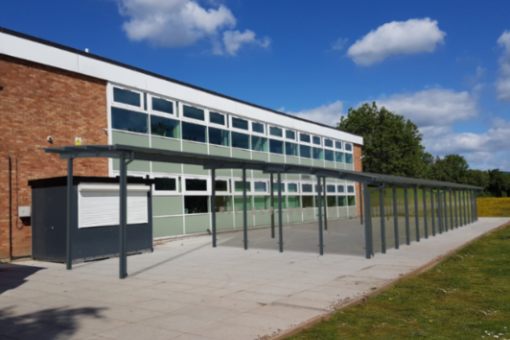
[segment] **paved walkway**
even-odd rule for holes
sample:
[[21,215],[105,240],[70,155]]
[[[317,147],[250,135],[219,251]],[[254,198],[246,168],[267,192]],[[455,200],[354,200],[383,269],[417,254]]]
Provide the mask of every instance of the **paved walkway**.
[[[231,246],[232,240],[223,234],[219,248],[211,249],[209,237],[199,237],[166,243],[157,247],[154,253],[128,257],[129,278],[118,281],[118,259],[113,259],[79,264],[71,271],[66,271],[62,264],[33,261],[26,261],[0,266],[0,338],[45,339],[254,339],[278,334],[331,311],[333,307],[356,299],[424,265],[509,220],[502,218],[482,218],[476,223],[394,250],[389,250],[386,255],[376,254],[375,258],[367,260],[358,255],[330,253],[320,258],[315,252],[291,250],[281,254],[274,249],[253,246],[247,251]],[[284,232],[293,233],[289,226]]]

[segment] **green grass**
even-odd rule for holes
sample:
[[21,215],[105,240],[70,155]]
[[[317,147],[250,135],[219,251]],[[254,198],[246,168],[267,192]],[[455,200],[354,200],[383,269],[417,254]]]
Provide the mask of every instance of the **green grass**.
[[510,197],[479,197],[477,199],[478,213],[480,217],[510,217]]
[[468,245],[433,268],[416,276],[404,279],[384,292],[369,298],[363,303],[335,312],[329,320],[322,322],[288,339],[404,339],[415,338],[438,339],[475,339],[488,338],[510,339],[510,225]]

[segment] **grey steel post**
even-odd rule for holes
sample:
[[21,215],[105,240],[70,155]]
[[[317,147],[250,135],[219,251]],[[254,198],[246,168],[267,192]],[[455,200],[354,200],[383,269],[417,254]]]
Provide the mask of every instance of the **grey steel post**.
[[382,253],[386,253],[386,232],[385,227],[386,229],[385,222],[385,217],[384,196],[384,188],[382,185],[379,189],[379,196],[380,216],[380,223],[381,231],[380,229],[381,243],[381,251]]
[[428,238],[429,234],[428,227],[428,221],[427,204],[426,189],[424,188],[422,188],[422,194],[423,196],[422,200],[423,208],[424,226],[424,237],[427,238]]
[[459,215],[459,225],[462,226],[464,225],[463,217],[463,213],[462,196],[462,191],[460,190],[458,191]]
[[279,251],[283,253],[283,224],[282,203],[282,192],[281,173],[279,172],[277,173],[278,187],[278,219],[279,239]]
[[437,190],[437,203],[438,217],[437,215],[438,221],[438,227],[439,233],[442,233],[443,231],[442,218],[442,207],[441,190]]
[[211,220],[212,226],[212,247],[216,247],[217,245],[216,224],[216,182],[215,169],[211,169],[211,214],[212,222]]
[[474,208],[474,218],[476,222],[478,219],[477,201],[477,192],[473,190],[473,195],[474,199],[473,197],[474,202],[473,200]]
[[458,197],[458,191],[454,189],[453,191],[454,205],[454,223],[456,228],[460,227],[459,226],[459,216]]
[[446,195],[447,197],[447,190],[444,190],[443,193],[442,197],[443,201],[443,227],[444,231],[448,231],[448,213],[447,200]]
[[270,193],[271,213],[271,238],[275,239],[275,214],[274,210],[275,206],[274,201],[274,182],[273,173],[270,173]]
[[323,177],[323,191],[324,209],[324,230],[328,230],[327,211],[328,206],[327,202],[327,198],[326,181],[326,177]]
[[322,205],[321,207],[322,201],[322,195],[321,180],[319,176],[317,176],[317,201],[318,217],[319,237],[319,255],[323,255],[324,251],[323,250],[324,245],[323,242],[323,236],[322,215]]
[[450,229],[454,229],[454,222],[453,205],[453,199],[452,195],[453,195],[452,189],[449,189],[449,206],[450,224]]
[[372,226],[371,213],[370,194],[367,183],[363,183],[363,198],[364,212],[365,246],[365,252],[366,258],[370,258],[373,254],[372,235]]
[[126,235],[127,213],[127,166],[126,159],[123,154],[120,158],[120,166],[119,173],[120,171],[119,194],[119,203],[120,207],[119,212],[119,245],[119,278],[122,279],[127,277],[127,265],[126,242]]
[[419,242],[420,241],[419,218],[418,196],[418,190],[416,185],[414,188],[414,201],[415,219],[416,237],[416,241]]
[[66,270],[72,270],[73,254],[72,250],[73,232],[73,226],[72,228],[74,212],[73,211],[73,162],[73,158],[69,158],[67,161],[67,177],[66,216]]
[[432,233],[433,236],[437,235],[436,234],[436,215],[434,201],[434,191],[432,188],[430,191],[431,215]]
[[404,198],[405,218],[405,228],[406,244],[409,245],[410,243],[410,219],[409,214],[408,195],[408,188],[406,187],[404,187]]
[[399,249],[399,233],[398,214],[397,199],[396,188],[394,185],[392,188],[392,195],[393,211],[394,231],[394,237],[395,249]]
[[465,193],[466,206],[466,210],[467,220],[469,224],[472,223],[471,216],[471,207],[469,194],[469,190],[466,190]]
[[462,216],[462,225],[466,225],[467,223],[466,215],[465,198],[465,191],[463,190],[461,190],[461,198]]
[[244,249],[247,250],[248,248],[248,229],[247,208],[247,198],[246,177],[246,168],[243,168],[242,171],[243,193],[243,239]]
[[360,190],[360,196],[359,200],[360,204],[360,225],[363,225],[364,223],[364,205],[360,203],[363,202],[364,198],[363,197],[363,190]]

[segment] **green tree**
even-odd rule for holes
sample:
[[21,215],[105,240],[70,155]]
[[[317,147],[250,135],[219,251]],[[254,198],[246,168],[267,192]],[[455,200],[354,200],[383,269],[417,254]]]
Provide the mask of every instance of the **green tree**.
[[467,162],[463,156],[455,154],[445,155],[443,158],[437,158],[431,167],[431,178],[442,181],[447,181],[461,183],[466,183],[468,176],[468,169],[469,167]]
[[338,127],[341,130],[362,136],[364,141],[362,162],[364,171],[404,176],[423,177],[427,174],[427,162],[430,162],[430,154],[426,153],[421,143],[422,137],[415,124],[399,115],[395,114],[383,107],[378,108],[375,102],[371,104],[366,103],[355,109],[350,108],[346,117],[342,117]]

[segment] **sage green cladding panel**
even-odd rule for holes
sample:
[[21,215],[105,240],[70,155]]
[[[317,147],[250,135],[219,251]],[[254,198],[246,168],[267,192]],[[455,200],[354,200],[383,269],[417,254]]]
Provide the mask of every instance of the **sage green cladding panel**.
[[191,174],[192,175],[209,175],[209,174],[208,170],[204,170],[202,166],[193,165],[187,164],[183,164],[183,174],[187,175]]
[[273,154],[271,154],[270,157],[270,162],[273,163],[284,163],[285,161],[285,160],[284,156]]
[[302,217],[301,210],[299,209],[290,209],[289,212],[290,223],[301,223],[302,221]]
[[177,163],[156,162],[152,162],[152,171],[156,173],[158,172],[165,173],[170,173],[177,174],[181,173],[181,164]]
[[209,146],[209,151],[211,155],[219,156],[230,157],[230,148],[212,145]]
[[195,215],[186,215],[185,218],[185,224],[186,234],[207,232],[206,231],[211,228],[210,227],[210,215],[208,214],[199,214]]
[[[236,224],[236,228],[243,228],[243,213],[241,212],[236,212],[235,218]],[[250,211],[248,209],[247,220],[248,227],[253,227],[253,219]]]
[[153,136],[151,142],[152,144],[152,148],[161,149],[167,150],[180,151],[180,141],[176,139],[165,138],[161,137],[157,137]]
[[170,215],[174,215],[183,214],[183,205],[181,196],[153,196],[153,216]]
[[234,227],[234,218],[233,213],[226,212],[220,213],[219,211],[216,215],[217,226],[217,230],[232,230]]
[[312,164],[312,160],[307,158],[302,158],[301,160],[301,164],[304,165],[311,166]]
[[303,216],[304,216],[303,220],[304,222],[308,222],[315,221],[316,219],[316,209],[314,208],[303,208]]
[[[149,139],[148,135],[141,135],[135,134],[116,131],[112,131],[112,144],[119,144],[136,146],[141,147],[149,147]],[[150,162],[142,161],[133,161],[128,164],[128,171],[135,171],[150,172]],[[113,169],[118,171],[119,167],[119,162],[116,158],[113,161]]]
[[335,162],[327,161],[325,161],[325,167],[330,168],[335,168]]
[[300,164],[299,159],[298,157],[291,156],[287,156],[286,158],[286,162],[292,164]]
[[182,143],[183,151],[186,152],[198,153],[203,154],[207,154],[207,145],[203,143],[184,141],[183,139]]
[[254,216],[255,218],[255,226],[267,226],[271,224],[271,215],[270,211],[266,210],[262,210],[264,211],[257,211]]
[[183,234],[183,219],[180,215],[175,217],[153,217],[153,236],[157,238],[158,237],[163,237],[181,235]]
[[266,153],[259,152],[253,151],[252,154],[252,159],[256,160],[267,161],[268,161],[268,154]]
[[232,151],[232,157],[237,158],[247,159],[251,159],[251,154],[249,150],[246,150],[233,148]]

